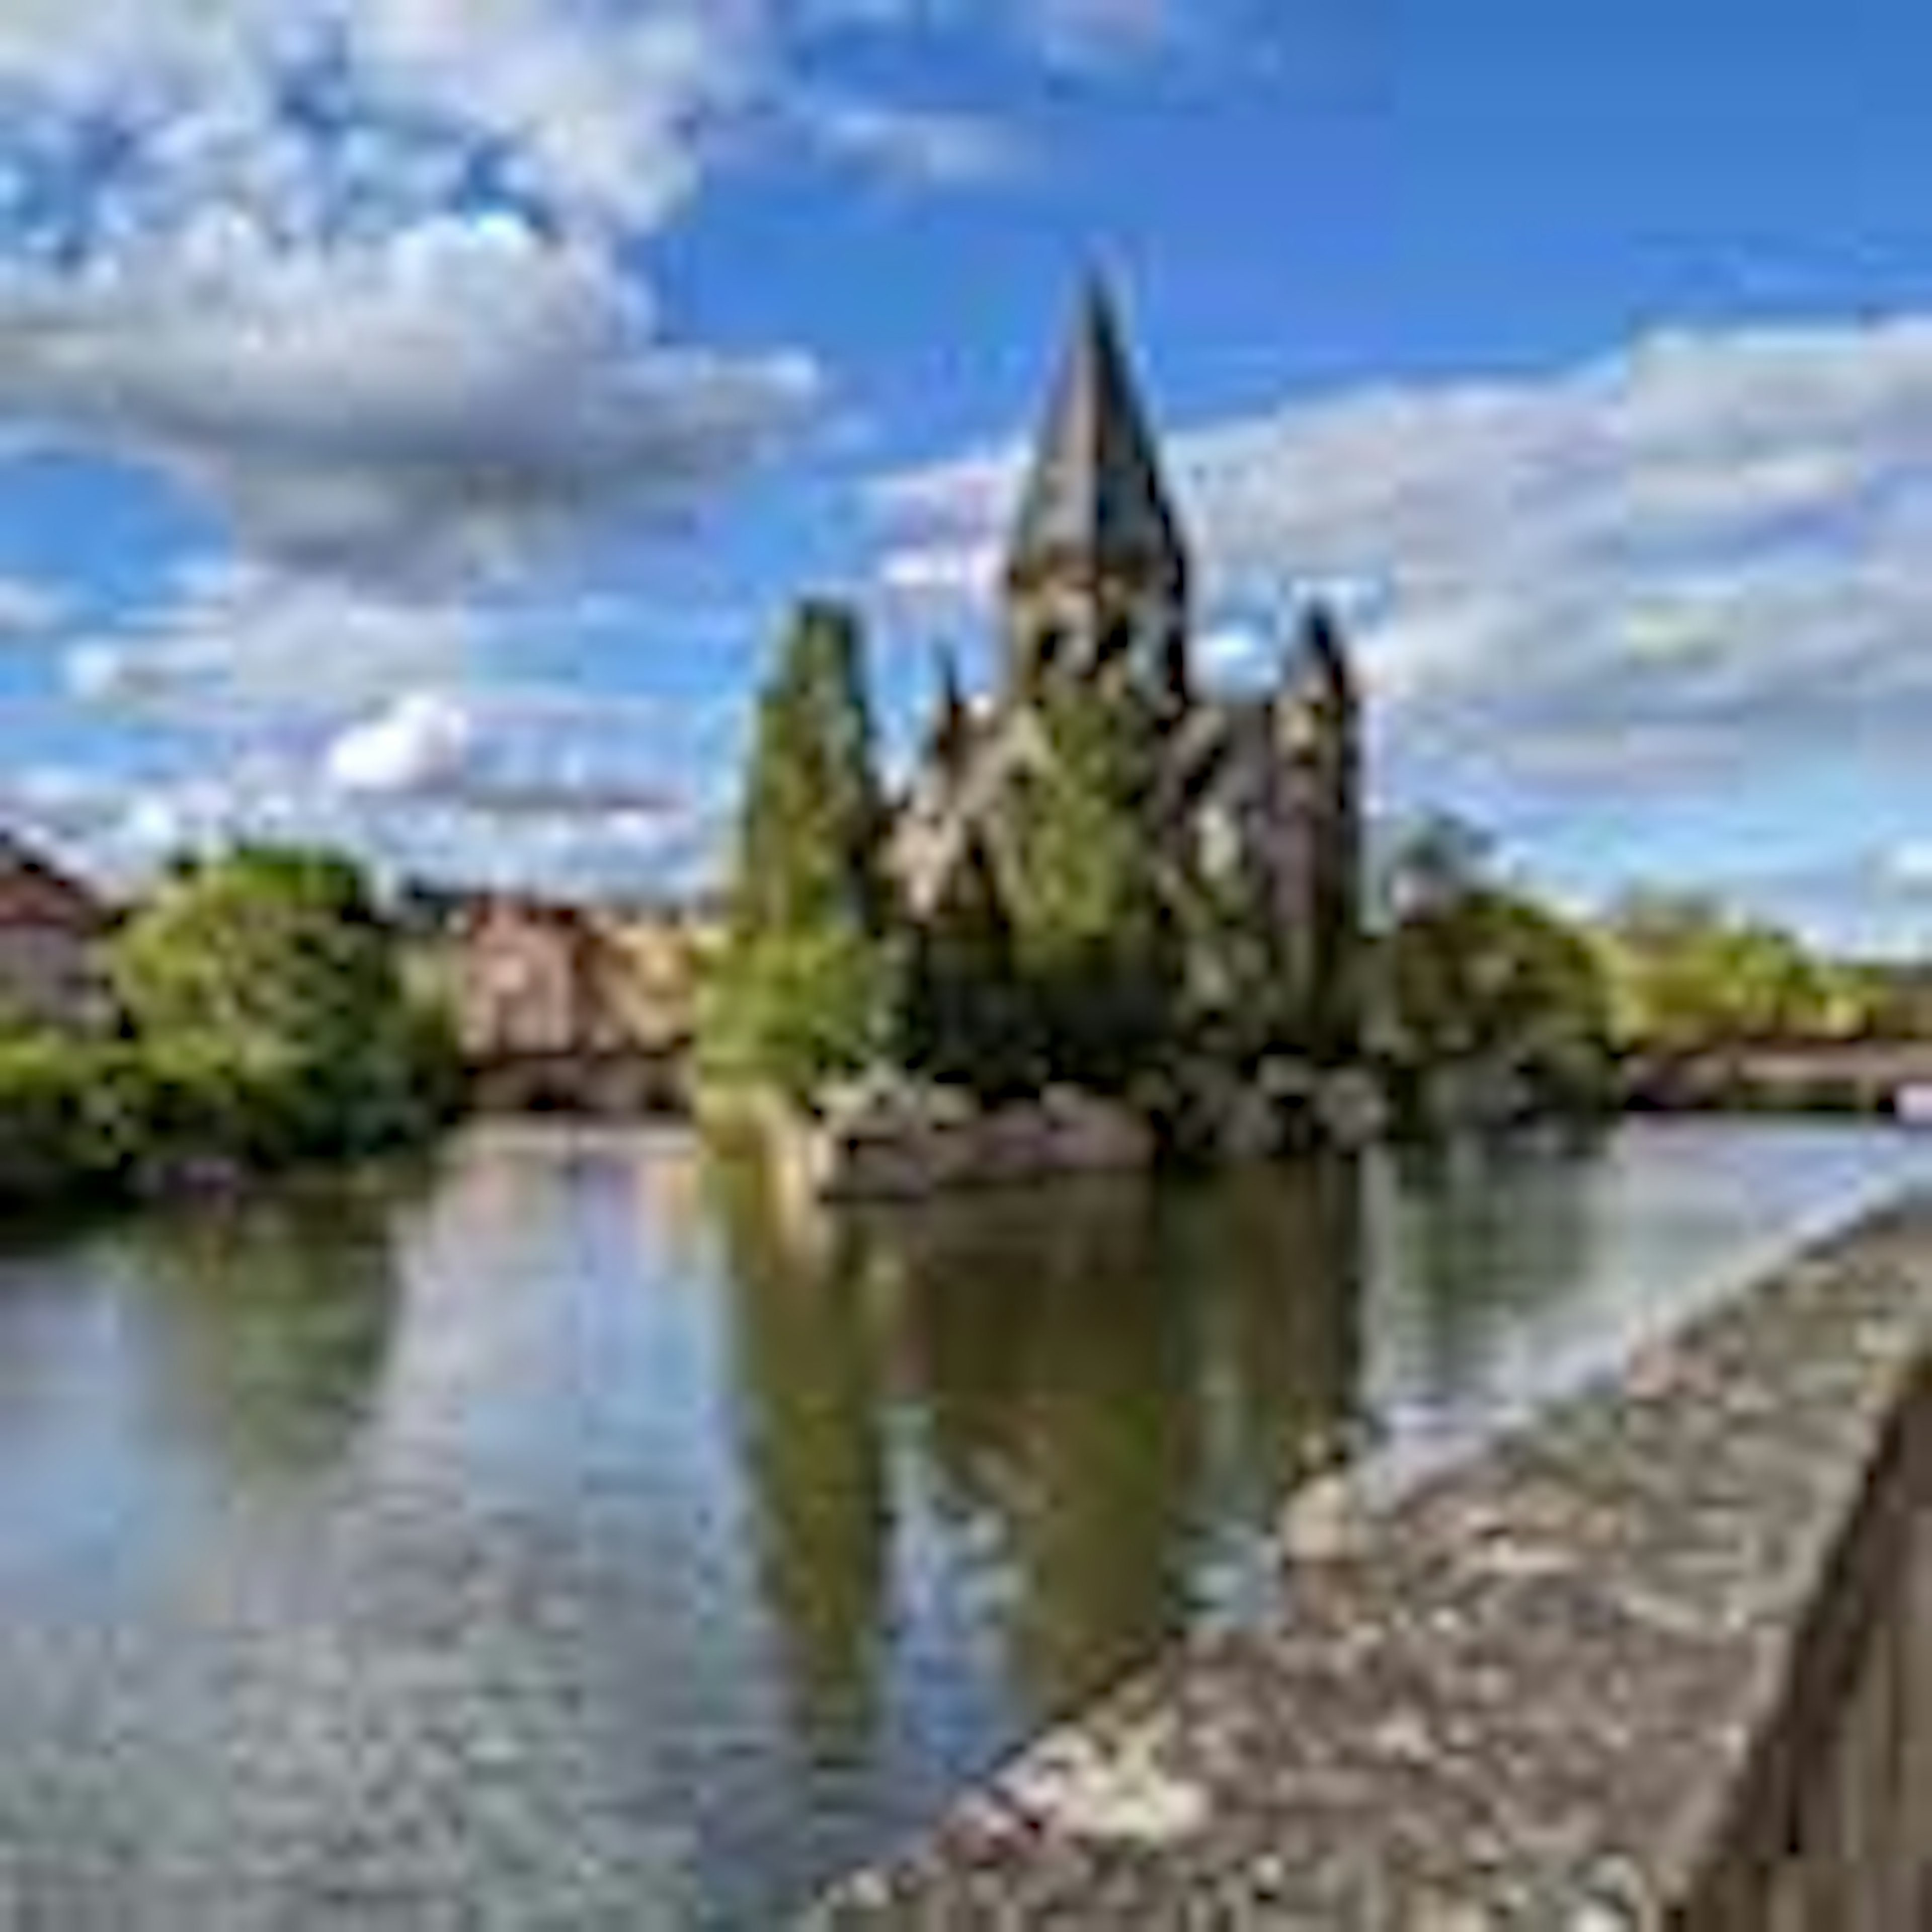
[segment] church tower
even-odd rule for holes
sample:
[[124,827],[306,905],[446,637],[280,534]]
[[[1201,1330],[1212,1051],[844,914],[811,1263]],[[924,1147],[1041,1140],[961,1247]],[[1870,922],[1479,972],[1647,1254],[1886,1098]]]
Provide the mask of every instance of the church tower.
[[1307,1044],[1320,1057],[1346,1062],[1358,1054],[1363,1016],[1364,755],[1360,693],[1340,624],[1327,607],[1317,604],[1305,615],[1296,662],[1274,704],[1276,754],[1285,792],[1276,878],[1275,921],[1286,941],[1286,974]]
[[1170,717],[1185,710],[1191,698],[1190,566],[1185,544],[1106,289],[1097,280],[1088,287],[1034,458],[1009,550],[1004,586],[1009,695],[1018,696],[1060,677],[1090,684],[1106,675],[1128,676]]

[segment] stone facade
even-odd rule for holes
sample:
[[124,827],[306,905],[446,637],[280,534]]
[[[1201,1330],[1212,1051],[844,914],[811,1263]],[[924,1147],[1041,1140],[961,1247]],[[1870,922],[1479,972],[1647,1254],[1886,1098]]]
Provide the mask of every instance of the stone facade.
[[460,1037],[470,1057],[480,1059],[674,1051],[687,1043],[693,1026],[697,956],[704,938],[690,921],[676,916],[648,920],[510,896],[492,896],[471,904],[457,919],[454,968]]
[[1034,1100],[987,1108],[954,1089],[863,1081],[825,1095],[818,1118],[796,1127],[805,1194],[818,1201],[920,1200],[949,1190],[1031,1182],[1049,1177],[1141,1172],[1153,1166],[1156,1154],[1154,1134],[1146,1121],[1124,1106],[1072,1089],[1050,1088]]
[[92,891],[14,838],[0,834],[0,1016],[63,1029],[86,1030],[106,1024],[113,1006],[103,965],[102,943],[112,922],[107,910]]
[[1070,689],[1099,702],[1128,698],[1144,705],[1158,725],[1158,767],[1148,803],[1148,829],[1176,914],[1190,932],[1218,932],[1219,942],[1197,944],[1190,974],[1203,1006],[1250,1018],[1265,1004],[1289,1016],[1291,1040],[1326,1058],[1351,1058],[1358,1027],[1361,755],[1359,699],[1342,637],[1330,617],[1311,610],[1276,690],[1238,698],[1202,691],[1194,664],[1192,564],[1109,303],[1097,287],[1089,296],[1051,406],[1009,548],[1004,601],[1004,683],[988,704],[969,704],[949,662],[926,755],[891,841],[891,865],[915,919],[936,919],[956,896],[1000,883],[1014,792],[1054,754],[1038,708],[1045,694]]

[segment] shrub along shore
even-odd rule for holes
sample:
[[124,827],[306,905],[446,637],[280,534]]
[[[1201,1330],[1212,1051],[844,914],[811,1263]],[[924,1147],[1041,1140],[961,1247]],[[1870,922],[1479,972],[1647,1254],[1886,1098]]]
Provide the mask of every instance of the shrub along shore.
[[18,1028],[0,1036],[0,1209],[39,1208],[113,1202],[193,1186],[236,1186],[256,1175],[308,1164],[359,1159],[427,1142],[460,1111],[464,1083],[453,1034],[443,1012],[406,985],[400,942],[352,865],[322,854],[255,848],[180,868],[111,940],[106,965],[121,1018],[116,1033],[98,1036]]
[[238,1186],[250,1178],[305,1165],[357,1160],[424,1143],[454,1118],[461,1104],[459,1070],[436,1049],[378,1082],[344,1083],[338,1070],[293,1058],[239,1060],[217,1042],[38,1039],[0,1043],[0,1208],[105,1204],[189,1190]]

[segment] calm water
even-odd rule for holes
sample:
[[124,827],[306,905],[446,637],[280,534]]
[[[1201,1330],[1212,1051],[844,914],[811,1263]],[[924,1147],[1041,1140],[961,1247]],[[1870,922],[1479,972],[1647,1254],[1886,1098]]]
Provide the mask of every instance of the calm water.
[[1932,1172],[1932,1138],[1870,1128],[1706,1125],[1636,1128],[1597,1149],[1400,1171],[1312,1167],[1176,1190],[1088,1184],[810,1225],[786,1224],[748,1171],[708,1167],[682,1138],[494,1130],[464,1143],[437,1173],[152,1219],[0,1264],[0,1928],[106,1931],[770,1925],[826,1877],[892,1842],[1042,1720],[1089,1695],[1188,1622],[1257,1588],[1280,1498],[1299,1478],[1366,1448],[1432,1455],[1457,1447],[1870,1198]]

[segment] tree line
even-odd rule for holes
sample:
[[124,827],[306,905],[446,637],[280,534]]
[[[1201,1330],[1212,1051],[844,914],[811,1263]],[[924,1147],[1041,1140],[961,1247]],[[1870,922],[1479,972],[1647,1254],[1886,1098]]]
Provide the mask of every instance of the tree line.
[[892,815],[881,782],[857,623],[842,608],[812,603],[797,614],[774,675],[760,698],[732,868],[727,938],[708,979],[700,1030],[705,1072],[715,1081],[769,1084],[801,1100],[836,1077],[886,1064],[974,1087],[989,1096],[1034,1090],[1058,1079],[1108,1091],[1124,1085],[1168,1033],[1183,969],[1179,935],[1168,918],[1142,810],[1151,780],[1154,724],[1126,691],[1111,704],[1044,695],[1039,711],[1054,753],[1022,790],[1002,850],[1006,864],[997,889],[984,848],[967,852],[941,912],[917,926],[902,919],[884,853]]
[[[1022,796],[1000,892],[974,884],[987,855],[971,854],[940,920],[911,931],[896,920],[882,852],[889,818],[855,619],[838,607],[813,604],[799,613],[760,705],[733,866],[729,932],[708,986],[701,1038],[710,1074],[766,1082],[801,1097],[826,1080],[884,1064],[998,1094],[1058,1079],[1116,1088],[1188,1041],[1186,907],[1164,892],[1138,809],[1151,755],[1147,724],[1129,707],[1076,698],[1042,707],[1054,758]],[[1783,927],[1701,895],[1634,891],[1598,916],[1568,912],[1510,873],[1481,833],[1447,816],[1412,827],[1386,842],[1364,939],[1369,1015],[1360,1050],[1382,1066],[1399,1094],[1448,1070],[1485,1069],[1514,1080],[1528,1104],[1568,1108],[1607,1104],[1627,1060],[1769,1040],[1834,1039],[1924,1030],[1932,1022],[1932,994],[1909,974],[1834,959]],[[1261,1015],[1236,1053],[1324,1050],[1276,1016]]]

